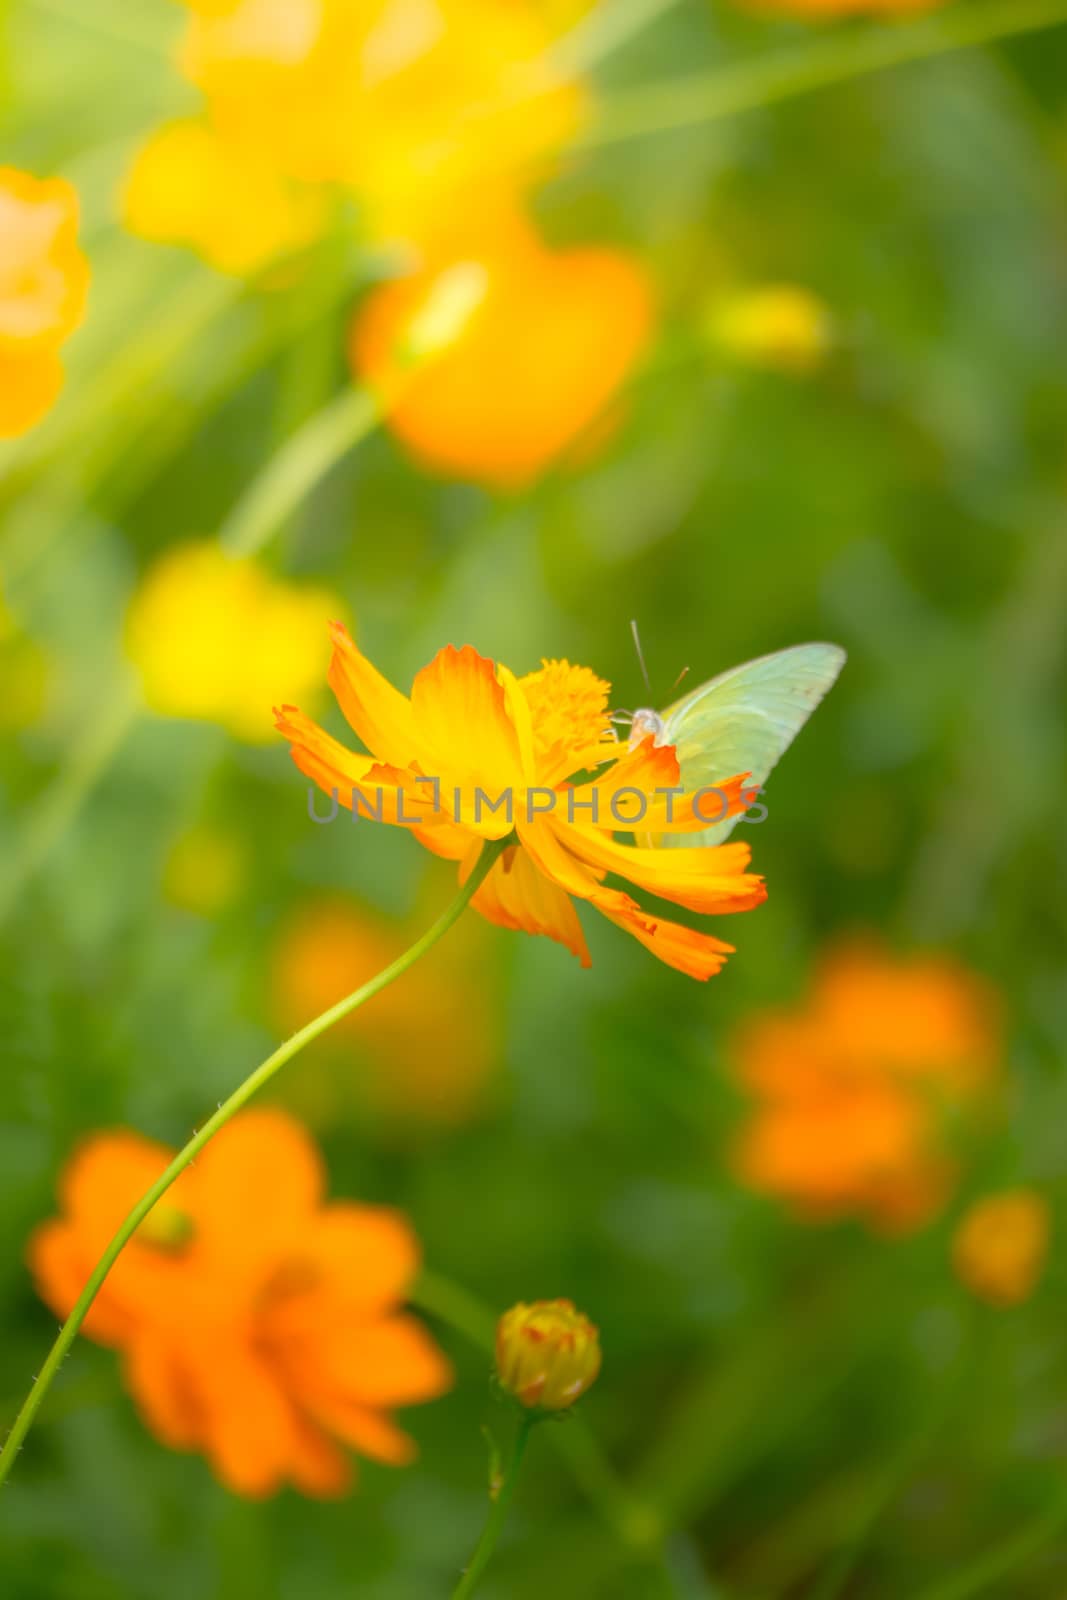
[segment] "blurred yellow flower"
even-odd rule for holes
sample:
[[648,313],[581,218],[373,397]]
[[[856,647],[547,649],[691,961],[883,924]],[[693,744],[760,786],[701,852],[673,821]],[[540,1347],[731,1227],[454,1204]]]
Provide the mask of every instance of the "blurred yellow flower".
[[1032,1189],[1020,1188],[986,1196],[969,1207],[953,1237],[953,1261],[960,1280],[975,1296],[997,1306],[1011,1306],[1026,1300],[1033,1291],[1045,1266],[1051,1229],[1049,1205],[1042,1195]]
[[706,328],[713,341],[741,363],[778,370],[806,373],[818,367],[831,345],[832,326],[828,308],[817,296],[802,287],[785,284],[761,286],[736,292],[717,301],[709,310]]
[[192,542],[167,551],[146,574],[128,607],[126,649],[141,677],[144,695],[150,708],[165,715],[219,723],[237,737],[253,742],[268,741],[273,730],[265,708],[295,681],[313,696],[322,677],[322,631],[327,621],[345,610],[337,598],[322,588],[297,585],[275,578],[251,559],[232,560],[213,542]]
[[62,386],[63,370],[57,351],[82,320],[89,283],[89,263],[77,244],[78,204],[75,189],[62,178],[41,180],[12,168],[0,168],[0,436],[15,436],[35,425],[53,404]]
[[[421,963],[412,969],[403,985],[389,986],[368,1006],[358,1009],[337,1026],[320,1048],[330,1055],[322,1089],[331,1099],[326,1113],[335,1116],[339,1097],[361,1106],[391,1131],[462,1124],[484,1105],[500,1046],[484,975],[473,970],[482,962],[480,930],[471,922],[456,931],[438,963]],[[289,1034],[386,966],[412,942],[409,933],[344,901],[328,901],[302,906],[283,929],[273,956],[271,993],[281,1028]],[[309,1063],[301,1078],[310,1085],[314,1067]],[[313,1115],[304,1098],[300,1109]]]
[[292,176],[311,183],[338,183],[359,192],[371,231],[378,236],[414,238],[461,205],[469,213],[480,208],[483,185],[531,183],[545,159],[571,136],[581,116],[582,90],[552,67],[545,54],[552,40],[539,6],[524,0],[383,0],[355,7],[349,0],[241,0],[233,6],[198,7],[182,52],[183,68],[206,95],[212,119],[225,137]]
[[186,830],[174,842],[165,861],[163,887],[165,898],[174,906],[205,916],[212,916],[234,900],[246,877],[248,862],[243,843],[237,835],[218,825],[199,823]]
[[734,1042],[734,1064],[740,1080],[756,1099],[752,1115],[734,1151],[740,1176],[753,1187],[784,1198],[799,1215],[815,1220],[858,1214],[886,1231],[903,1231],[922,1224],[943,1205],[954,1180],[954,1169],[942,1126],[949,1116],[971,1113],[992,1096],[999,1074],[1000,1032],[997,1004],[983,982],[946,958],[894,959],[872,945],[853,945],[826,956],[806,1002],[792,1012],[755,1018],[742,1027]]
[[568,1409],[594,1382],[602,1366],[598,1329],[566,1299],[517,1304],[501,1317],[496,1330],[495,1351],[497,1375],[502,1386],[527,1409],[554,1412]]
[[[521,487],[546,469],[604,415],[646,347],[653,326],[652,295],[641,265],[622,252],[599,247],[548,251],[524,221],[504,213],[492,234],[466,244],[456,241],[408,277],[381,287],[364,302],[352,327],[351,356],[355,373],[385,396],[388,425],[422,462],[440,471],[506,488]],[[409,361],[414,328],[444,277],[462,266],[479,272],[479,294],[472,296],[448,346],[415,371]]]
[[320,195],[285,178],[253,153],[221,138],[207,123],[189,120],[166,124],[154,133],[139,153],[127,180],[123,198],[123,216],[130,230],[149,240],[189,245],[218,270],[237,275],[252,274],[265,265],[310,243],[323,228],[325,209]]

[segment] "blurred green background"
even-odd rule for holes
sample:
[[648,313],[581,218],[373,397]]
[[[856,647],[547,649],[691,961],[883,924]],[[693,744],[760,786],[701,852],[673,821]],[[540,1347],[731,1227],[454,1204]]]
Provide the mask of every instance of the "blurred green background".
[[[582,1411],[624,1483],[668,1524],[662,1556],[603,1517],[581,1447],[538,1436],[486,1596],[614,1600],[931,1597],[983,1553],[1062,1510],[1067,1403],[1061,1258],[1029,1304],[1005,1315],[971,1305],[949,1270],[948,1236],[964,1195],[1003,1181],[1037,1184],[1060,1210],[1067,1154],[1067,835],[1064,824],[1067,638],[1067,27],[842,83],[737,117],[574,152],[535,203],[549,239],[624,243],[647,263],[662,308],[655,348],[630,386],[623,426],[595,457],[510,496],[430,476],[381,429],[341,460],[287,520],[263,559],[342,595],[366,653],[402,687],[443,642],[469,642],[521,672],[556,654],[594,666],[626,707],[645,699],[627,625],[636,616],[660,703],[682,666],[698,681],[738,661],[809,638],[837,639],[850,652],[846,674],[770,784],[768,822],[747,832],[771,895],[760,911],[717,927],[739,952],[707,987],[666,969],[605,922],[587,918],[591,972],[550,943],[472,926],[435,955],[484,1009],[491,1083],[471,1113],[436,1127],[385,1114],[360,1093],[361,1041],[325,1042],[295,1064],[276,1089],[322,1139],[334,1193],[398,1204],[412,1217],[431,1267],[498,1311],[517,1299],[568,1294],[601,1326],[605,1369]],[[31,640],[42,681],[37,716],[4,736],[0,809],[5,873],[36,849],[0,928],[0,1402],[10,1417],[55,1332],[23,1266],[28,1231],[52,1211],[56,1174],[82,1131],[124,1123],[176,1145],[280,1036],[275,967],[280,932],[311,902],[348,899],[414,932],[452,894],[452,872],[397,832],[308,825],[304,786],[280,745],[243,746],[215,727],[145,716],[97,763],[123,677],[122,617],[140,573],[170,544],[212,534],[283,440],[348,382],[343,337],[362,271],[357,244],[323,252],[321,301],[224,279],[187,252],[138,241],[117,224],[114,191],[146,131],[190,98],[166,57],[180,18],[166,0],[23,0],[6,8],[2,135],[5,162],[76,183],[93,275],[89,317],[69,347],[67,391],[46,424],[4,448],[0,588],[19,644],[0,644],[9,685]],[[108,1351],[79,1344],[0,1498],[3,1591],[18,1600],[417,1599],[446,1593],[483,1520],[488,1383],[485,1353],[435,1321],[459,1374],[453,1393],[402,1418],[421,1442],[419,1463],[401,1472],[363,1466],[358,1492],[342,1505],[240,1503],[214,1483],[202,1459],[169,1454],[138,1423]],[[1000,986],[1009,1014],[1006,1114],[946,1217],[905,1240],[881,1241],[855,1225],[806,1228],[731,1177],[724,1153],[741,1104],[724,1068],[730,1029],[754,1009],[798,1000],[825,940],[872,927],[898,948],[947,948]],[[605,95],[809,44],[809,29],[684,0],[600,63],[595,86]],[[818,372],[788,374],[732,360],[704,334],[712,292],[771,281],[803,284],[829,307],[836,340]],[[226,902],[206,913],[173,902],[166,864],[194,824],[236,839],[242,864]],[[975,1591],[1011,1600],[1058,1600],[1067,1590],[1067,1545],[1050,1532],[1026,1562]],[[94,769],[67,817],[61,794]]]

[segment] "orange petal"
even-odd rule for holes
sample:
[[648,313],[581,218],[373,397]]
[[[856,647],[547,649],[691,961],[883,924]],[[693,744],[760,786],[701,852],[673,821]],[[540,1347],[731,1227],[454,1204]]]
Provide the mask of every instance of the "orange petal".
[[16,437],[26,432],[42,419],[55,403],[63,386],[64,372],[62,361],[54,349],[20,349],[0,349],[0,438]]
[[[133,1205],[155,1181],[171,1159],[171,1150],[136,1134],[120,1130],[93,1135],[77,1148],[60,1178],[59,1195],[67,1220],[45,1226],[31,1241],[30,1260],[43,1298],[64,1316],[71,1310],[99,1256]],[[130,1318],[165,1316],[166,1301],[180,1266],[178,1259],[146,1244],[135,1236],[112,1267],[85,1327],[88,1335],[106,1343],[117,1343]],[[180,1209],[187,1209],[189,1177],[187,1173],[172,1186],[167,1201]]]
[[[96,1246],[99,1254],[131,1208],[160,1175],[174,1155],[166,1146],[124,1129],[97,1133],[81,1142],[63,1170],[58,1195],[63,1210],[76,1222],[90,1247]],[[185,1178],[180,1178],[170,1191],[170,1202],[181,1207]]]
[[[65,1222],[54,1221],[41,1224],[31,1235],[27,1251],[28,1264],[39,1296],[59,1318],[65,1318],[73,1308],[89,1276],[96,1257],[91,1248],[84,1247],[74,1226]],[[111,1347],[121,1346],[136,1323],[130,1308],[115,1292],[113,1278],[108,1277],[82,1324],[82,1333],[99,1343]]]
[[521,486],[534,478],[605,414],[644,348],[652,325],[651,295],[641,265],[620,252],[602,249],[546,251],[531,236],[523,243],[512,233],[476,255],[485,275],[485,292],[449,347],[414,371],[400,366],[413,324],[440,274],[456,261],[431,261],[411,278],[384,285],[363,302],[353,329],[352,354],[359,375],[392,399],[387,424],[414,452],[435,468],[506,488]]
[[703,914],[720,914],[751,909],[766,898],[765,884],[760,876],[744,873],[752,852],[746,844],[738,842],[709,847],[653,848],[620,844],[600,831],[563,825],[556,828],[566,848],[598,871],[614,873],[663,899]]
[[381,1413],[333,1395],[317,1394],[312,1401],[306,1401],[317,1421],[332,1434],[343,1440],[365,1457],[390,1465],[399,1466],[409,1464],[417,1454],[414,1441]]
[[312,1367],[314,1388],[355,1403],[372,1407],[410,1404],[435,1398],[450,1389],[453,1379],[451,1366],[422,1325],[414,1317],[398,1315],[372,1323],[352,1325],[338,1321],[320,1328],[308,1346],[307,1357]]
[[646,915],[625,896],[619,895],[614,905],[604,899],[598,900],[598,907],[608,918],[633,936],[661,961],[693,978],[704,981],[719,971],[734,947],[708,935],[662,918]]
[[552,819],[538,819],[531,823],[520,820],[517,830],[523,850],[528,853],[537,870],[549,881],[561,887],[567,894],[594,901],[599,897],[603,874],[596,871],[565,848],[562,842],[562,835],[568,824],[557,825],[555,814]]
[[[574,906],[567,893],[541,871],[523,848],[508,850],[494,866],[471,903],[488,920],[499,926],[538,935],[544,935],[563,945],[587,968],[591,962],[583,931]],[[460,871],[464,882],[478,857],[472,852]]]
[[351,1489],[354,1474],[351,1461],[320,1428],[310,1421],[294,1415],[292,1422],[292,1454],[290,1464],[290,1477],[295,1486],[307,1495],[321,1499],[334,1499],[342,1497]]
[[197,1227],[196,1250],[199,1262],[255,1270],[258,1265],[303,1238],[313,1222],[324,1188],[324,1171],[318,1149],[301,1125],[281,1110],[265,1109],[242,1112],[217,1134],[203,1150],[193,1170],[195,1185],[190,1201]]
[[[715,821],[742,814],[750,802],[744,797],[751,789],[749,773],[729,777],[714,786],[714,798],[705,790],[683,793],[674,746],[654,744],[651,734],[632,751],[626,753],[592,785],[597,791],[597,812],[592,812],[579,802],[574,820],[582,827],[597,824],[603,829],[659,834],[704,831]],[[640,790],[645,798],[639,817],[636,810],[637,798],[620,794],[623,789]],[[657,794],[657,790],[673,790],[672,795]]]
[[251,1498],[263,1498],[275,1492],[287,1476],[294,1457],[291,1405],[272,1371],[250,1346],[217,1338],[199,1354],[195,1372],[197,1399],[203,1418],[205,1447],[213,1468],[220,1480],[235,1493]]
[[[655,745],[654,736],[650,734],[632,750],[623,749],[609,771],[595,780],[595,785],[600,792],[604,825],[608,824],[608,804],[612,795],[625,787],[636,787],[651,796],[657,787],[678,788],[680,778],[680,769],[673,745]],[[622,747],[616,746],[616,753]]]
[[413,834],[422,845],[441,858],[461,862],[471,850],[471,835],[469,830],[444,817],[431,817],[423,824],[413,827]]
[[191,1382],[178,1351],[170,1340],[156,1332],[138,1333],[129,1343],[125,1352],[123,1368],[126,1385],[133,1396],[146,1426],[168,1447],[177,1450],[192,1450],[202,1445],[204,1421],[195,1387]]
[[[508,713],[504,691],[492,661],[479,655],[471,646],[446,646],[418,673],[413,684],[412,703],[418,736],[418,753],[423,772],[439,777],[445,789],[457,786],[472,792],[471,807],[464,807],[464,822],[473,814],[473,789],[478,786],[495,801],[504,788],[521,789],[524,779],[516,729]],[[503,837],[511,828],[502,811],[498,818],[489,812],[486,837]]]
[[414,1232],[403,1214],[388,1208],[339,1201],[320,1211],[304,1236],[302,1254],[315,1265],[324,1292],[351,1311],[379,1310],[399,1303],[407,1293],[420,1265],[420,1251]]
[[657,916],[644,913],[629,896],[602,885],[594,873],[562,847],[549,825],[520,830],[524,844],[545,871],[558,881],[564,881],[571,892],[589,900],[607,917],[635,937],[659,959],[671,966],[702,981],[719,970],[733,947],[719,940]]
[[418,753],[412,702],[390,684],[358,649],[345,628],[338,622],[330,627],[334,648],[328,678],[347,721],[367,748],[381,761],[402,767],[410,765]]
[[417,806],[403,799],[399,775],[366,756],[349,750],[296,707],[275,707],[275,726],[290,742],[290,754],[298,768],[345,809],[353,810],[354,796],[360,797],[356,810],[358,820],[372,819],[393,825],[410,826],[417,814]]

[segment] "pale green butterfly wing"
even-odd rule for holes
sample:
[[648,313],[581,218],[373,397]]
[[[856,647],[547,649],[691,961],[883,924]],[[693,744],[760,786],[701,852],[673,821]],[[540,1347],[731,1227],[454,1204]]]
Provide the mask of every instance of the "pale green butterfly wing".
[[[735,667],[689,693],[663,713],[664,742],[675,745],[681,771],[681,782],[687,791],[713,786],[736,774],[750,772],[752,788],[761,785],[840,674],[847,656],[842,647],[827,643],[810,643],[789,648]],[[720,844],[739,820],[734,816],[698,834],[661,835],[658,843],[671,846]],[[714,814],[714,797],[709,797],[704,808]]]

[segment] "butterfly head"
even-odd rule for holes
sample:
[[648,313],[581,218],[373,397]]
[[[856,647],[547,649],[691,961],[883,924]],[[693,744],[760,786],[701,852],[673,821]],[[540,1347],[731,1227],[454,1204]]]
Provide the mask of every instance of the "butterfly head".
[[628,748],[632,750],[640,744],[651,734],[656,746],[665,743],[665,724],[662,717],[652,708],[639,708],[633,714],[629,733]]

